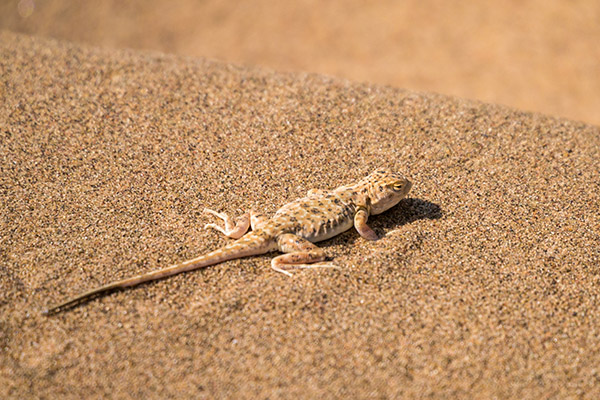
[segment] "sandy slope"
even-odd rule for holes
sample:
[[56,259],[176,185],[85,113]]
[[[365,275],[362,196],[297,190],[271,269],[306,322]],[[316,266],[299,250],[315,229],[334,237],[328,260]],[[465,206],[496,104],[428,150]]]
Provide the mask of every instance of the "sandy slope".
[[[0,398],[198,397],[217,398],[377,397],[530,398],[599,397],[600,340],[599,211],[600,130],[592,126],[492,105],[307,75],[286,74],[154,53],[95,49],[4,32],[0,41]],[[415,183],[411,198],[390,212],[372,219],[372,227],[386,238],[371,244],[352,231],[322,244],[342,270],[304,271],[290,279],[269,269],[269,255],[238,260],[98,299],[49,319],[39,314],[47,305],[99,284],[195,256],[227,242],[213,232],[201,230],[207,219],[199,213],[204,205],[234,213],[252,207],[270,211],[313,188],[332,188],[362,177],[380,164],[406,173]]]
[[150,49],[187,56],[215,58],[229,62],[263,66],[279,70],[317,72],[362,81],[421,91],[430,91],[551,114],[600,125],[600,3],[596,0],[443,1],[437,0],[327,0],[255,0],[248,2],[213,0],[126,0],[104,0],[100,2],[84,2],[77,0],[5,0],[0,6],[0,28],[35,35],[116,48]]

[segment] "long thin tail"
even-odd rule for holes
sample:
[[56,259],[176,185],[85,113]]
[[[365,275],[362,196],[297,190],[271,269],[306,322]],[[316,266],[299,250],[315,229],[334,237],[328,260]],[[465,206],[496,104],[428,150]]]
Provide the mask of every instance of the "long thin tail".
[[50,315],[74,306],[92,298],[107,292],[130,287],[138,285],[142,283],[161,279],[185,272],[220,263],[229,260],[265,253],[269,251],[269,240],[253,231],[248,233],[243,237],[217,250],[190,260],[161,269],[121,280],[90,290],[51,307],[41,313],[45,315]]

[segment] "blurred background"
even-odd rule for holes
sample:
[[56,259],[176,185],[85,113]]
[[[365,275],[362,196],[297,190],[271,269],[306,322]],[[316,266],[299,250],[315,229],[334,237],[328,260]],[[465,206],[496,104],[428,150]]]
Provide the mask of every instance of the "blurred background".
[[281,71],[306,71],[420,91],[430,91],[516,107],[600,125],[600,0],[525,0],[475,1],[409,0],[405,1],[329,0],[259,0],[247,1],[203,0],[129,0],[1,0],[0,5],[0,29],[105,47],[147,49],[187,56],[211,58],[240,64],[261,66]]

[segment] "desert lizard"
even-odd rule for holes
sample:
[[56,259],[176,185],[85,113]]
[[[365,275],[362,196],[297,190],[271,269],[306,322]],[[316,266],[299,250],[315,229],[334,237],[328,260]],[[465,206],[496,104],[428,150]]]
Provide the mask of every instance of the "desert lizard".
[[378,236],[367,224],[368,215],[379,214],[394,206],[407,195],[413,184],[400,174],[384,169],[379,169],[353,185],[342,186],[332,191],[314,190],[309,191],[307,196],[287,204],[278,210],[270,219],[253,212],[247,212],[235,220],[224,214],[208,209],[203,210],[225,221],[223,227],[213,224],[206,224],[205,229],[214,228],[235,241],[217,250],[187,261],[158,270],[110,283],[81,294],[45,310],[44,314],[53,313],[104,292],[130,287],[146,282],[160,279],[177,274],[234,259],[277,251],[284,253],[272,259],[271,265],[274,270],[290,276],[289,270],[295,268],[333,267],[332,263],[325,263],[325,252],[313,243],[331,238],[349,229],[353,226],[364,239],[377,240]]

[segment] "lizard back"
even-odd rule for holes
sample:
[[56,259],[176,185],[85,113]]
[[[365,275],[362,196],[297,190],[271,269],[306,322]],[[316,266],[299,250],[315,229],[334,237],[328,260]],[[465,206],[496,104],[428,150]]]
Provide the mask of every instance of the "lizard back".
[[322,195],[307,196],[287,204],[278,210],[262,229],[266,231],[270,230],[295,234],[312,242],[317,242],[331,238],[353,227],[353,218],[356,207],[348,196],[344,196],[341,192],[333,191]]

